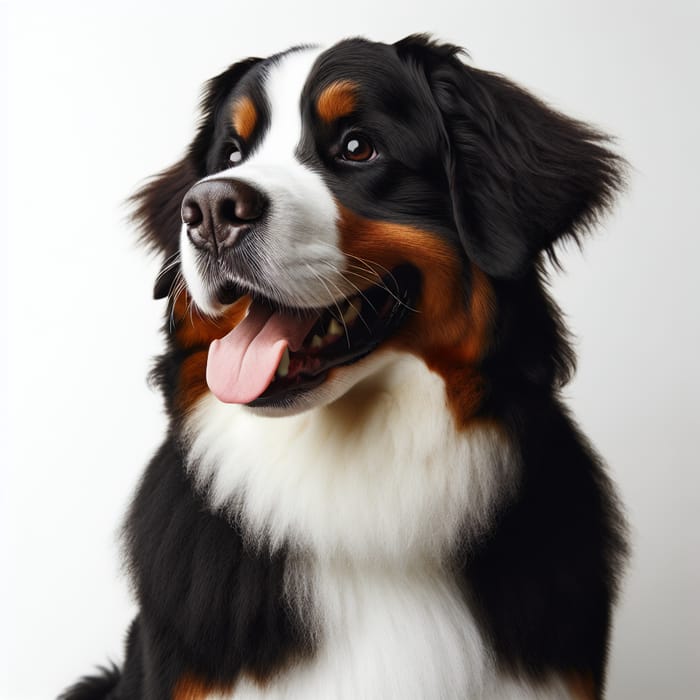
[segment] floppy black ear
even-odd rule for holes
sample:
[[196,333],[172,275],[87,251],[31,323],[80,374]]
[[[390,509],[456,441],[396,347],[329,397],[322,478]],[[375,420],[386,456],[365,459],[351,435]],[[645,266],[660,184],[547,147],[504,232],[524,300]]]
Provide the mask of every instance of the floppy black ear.
[[183,197],[195,182],[206,175],[206,155],[214,134],[217,116],[234,86],[250,68],[262,59],[249,58],[231,66],[206,84],[200,104],[201,120],[195,137],[181,160],[152,178],[129,199],[134,208],[132,218],[138,223],[142,241],[150,248],[165,254],[165,259],[154,288],[154,298],[159,299],[167,295],[179,271],[179,264],[173,264],[178,250],[181,221],[180,209]]
[[486,272],[496,277],[513,278],[524,274],[543,250],[552,253],[553,244],[564,236],[579,237],[612,202],[615,192],[622,186],[624,161],[607,149],[608,137],[586,125],[554,111],[527,92],[501,76],[472,68],[459,61],[460,48],[437,44],[424,36],[411,36],[396,44],[399,55],[422,65],[444,128],[447,145],[445,165],[451,190],[454,217],[462,243],[468,255]]

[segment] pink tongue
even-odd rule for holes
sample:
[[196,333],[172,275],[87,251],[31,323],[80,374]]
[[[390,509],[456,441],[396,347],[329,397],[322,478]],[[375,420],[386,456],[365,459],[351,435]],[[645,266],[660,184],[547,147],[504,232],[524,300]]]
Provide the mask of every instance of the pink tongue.
[[241,404],[249,403],[260,396],[271,383],[286,348],[295,351],[300,348],[304,339],[315,323],[316,318],[303,319],[273,311],[259,304],[252,303],[247,316],[224,337],[211,343],[209,349],[206,373],[207,385],[221,402]]

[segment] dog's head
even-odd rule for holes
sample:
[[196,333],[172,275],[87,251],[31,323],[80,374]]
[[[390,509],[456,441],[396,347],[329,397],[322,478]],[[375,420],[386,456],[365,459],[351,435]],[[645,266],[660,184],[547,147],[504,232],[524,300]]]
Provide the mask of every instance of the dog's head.
[[[620,165],[599,133],[554,111],[502,77],[475,69],[459,61],[459,50],[416,35],[391,46],[353,38],[325,50],[303,46],[264,60],[251,58],[233,66],[210,82],[204,96],[202,124],[185,157],[146,186],[135,198],[147,240],[166,254],[166,266],[156,286],[156,296],[188,297],[200,325],[196,341],[208,344],[207,385],[221,400],[286,413],[329,402],[401,352],[410,352],[444,375],[450,390],[462,390],[460,412],[472,412],[483,394],[480,365],[505,338],[501,323],[519,324],[496,310],[522,281],[535,279],[539,257],[565,235],[577,238],[609,203],[620,181]],[[174,281],[181,271],[187,289]]]

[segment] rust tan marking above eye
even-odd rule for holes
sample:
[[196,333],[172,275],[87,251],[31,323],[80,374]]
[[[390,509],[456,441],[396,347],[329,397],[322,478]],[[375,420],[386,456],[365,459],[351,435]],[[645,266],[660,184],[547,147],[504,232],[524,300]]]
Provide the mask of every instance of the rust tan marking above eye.
[[247,96],[235,100],[232,110],[232,124],[238,135],[247,140],[254,132],[258,117],[256,108],[251,98]]
[[330,84],[322,91],[317,100],[316,105],[316,109],[319,116],[325,123],[330,123],[342,117],[347,116],[355,110],[357,102],[358,85],[352,81],[348,80],[339,80]]

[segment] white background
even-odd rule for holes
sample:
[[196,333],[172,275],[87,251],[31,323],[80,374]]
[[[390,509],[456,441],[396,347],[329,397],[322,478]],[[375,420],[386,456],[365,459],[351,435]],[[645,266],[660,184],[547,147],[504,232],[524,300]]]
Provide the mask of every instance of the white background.
[[554,290],[578,336],[579,373],[565,394],[580,422],[609,463],[622,492],[632,526],[634,554],[616,621],[609,678],[609,698],[690,700],[700,697],[699,505],[698,316],[700,111],[698,98],[700,9],[698,2],[474,2],[378,0],[345,2],[166,2],[77,3],[65,1],[0,5],[2,174],[1,300],[2,426],[0,614],[0,700],[53,697],[66,684],[108,658],[121,659],[122,637],[134,609],[120,568],[117,535],[121,517],[141,471],[165,428],[159,398],[146,387],[145,376],[160,343],[157,330],[164,305],[150,300],[157,263],[138,249],[122,203],[142,179],[178,158],[193,132],[200,83],[242,56],[267,54],[300,42],[329,42],[353,34],[391,42],[411,32],[428,31],[469,48],[476,65],[512,76],[563,111],[592,122],[618,137],[618,148],[633,165],[628,193],[583,251],[569,250],[562,256],[568,273],[554,276]]

